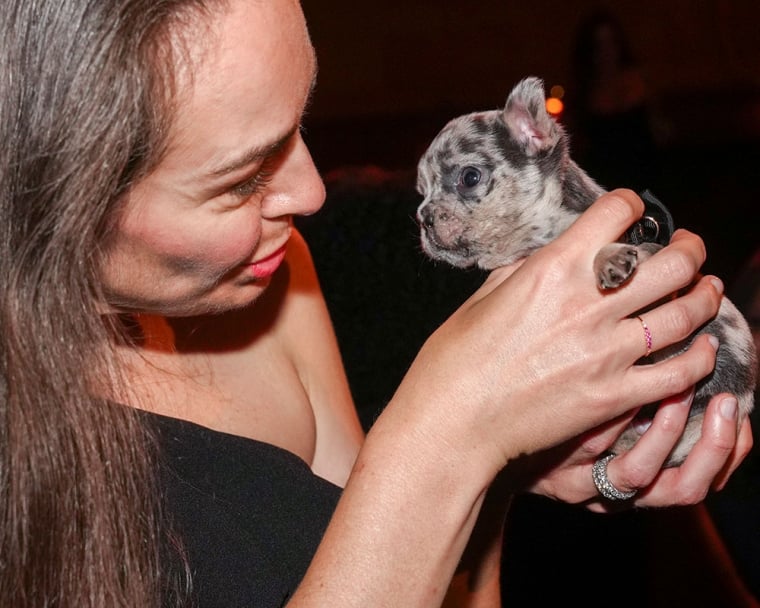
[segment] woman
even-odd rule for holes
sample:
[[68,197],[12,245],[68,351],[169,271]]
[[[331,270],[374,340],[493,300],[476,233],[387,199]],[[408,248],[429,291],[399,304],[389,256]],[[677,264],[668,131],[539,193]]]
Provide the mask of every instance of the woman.
[[[2,568],[0,600],[3,605],[148,606],[164,603],[211,605],[437,605],[448,596],[464,606],[496,604],[501,524],[510,493],[526,489],[604,510],[611,507],[592,482],[591,467],[640,404],[663,398],[667,403],[638,448],[608,465],[609,482],[624,492],[639,491],[629,504],[654,506],[695,502],[726,480],[750,448],[749,427],[743,423],[738,439],[735,400],[726,394],[711,404],[702,440],[681,468],[658,472],[685,418],[689,387],[712,369],[715,342],[700,339],[687,353],[656,366],[633,366],[646,347],[633,311],[697,280],[687,294],[646,314],[655,350],[684,337],[716,312],[722,287],[716,278],[694,279],[705,255],[700,239],[685,232],[641,270],[632,288],[605,298],[592,286],[589,252],[617,236],[642,213],[641,201],[627,191],[606,196],[562,238],[517,268],[499,270],[429,339],[387,408],[363,440],[308,251],[291,224],[293,215],[315,213],[323,203],[323,187],[299,133],[300,121],[315,79],[316,62],[296,0],[111,0],[59,0],[44,4],[15,1],[6,9],[2,24],[2,169],[3,281]],[[547,448],[564,448],[565,460],[533,470]]]

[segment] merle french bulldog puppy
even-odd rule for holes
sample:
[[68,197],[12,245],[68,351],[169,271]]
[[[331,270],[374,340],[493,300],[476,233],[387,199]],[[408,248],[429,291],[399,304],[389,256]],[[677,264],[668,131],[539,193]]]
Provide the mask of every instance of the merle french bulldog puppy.
[[[418,163],[417,189],[424,198],[417,211],[423,249],[431,257],[459,267],[477,266],[486,270],[512,263],[550,242],[571,225],[583,211],[604,192],[569,156],[567,137],[563,129],[546,111],[543,82],[537,77],[523,79],[510,93],[504,109],[463,115],[449,122],[435,138]],[[685,431],[664,466],[676,466],[682,462],[700,435],[704,412],[711,396],[723,391],[735,394],[739,400],[740,419],[751,411],[756,380],[757,358],[751,332],[745,319],[727,298],[723,299],[718,315],[698,332],[716,335],[720,341],[715,370],[698,384]],[[628,281],[638,264],[662,247],[654,243],[633,244],[618,242],[603,247],[596,256],[593,269],[601,289],[613,289]],[[656,405],[644,407],[610,450],[618,454],[630,449],[643,433]],[[688,347],[690,339],[682,344],[651,354],[648,361],[670,357]]]

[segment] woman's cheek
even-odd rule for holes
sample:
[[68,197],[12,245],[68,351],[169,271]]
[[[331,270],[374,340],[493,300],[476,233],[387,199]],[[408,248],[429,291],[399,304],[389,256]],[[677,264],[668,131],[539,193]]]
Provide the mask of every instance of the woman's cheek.
[[226,266],[233,266],[251,262],[254,258],[261,240],[261,223],[258,214],[245,214],[241,213],[229,218],[215,231],[210,230],[202,231],[198,242],[202,244],[201,249],[205,251],[209,259],[213,259]]

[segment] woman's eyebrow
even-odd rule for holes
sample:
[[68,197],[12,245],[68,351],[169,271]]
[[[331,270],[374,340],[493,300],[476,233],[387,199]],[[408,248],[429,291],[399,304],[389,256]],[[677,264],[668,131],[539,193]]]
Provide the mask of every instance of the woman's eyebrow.
[[275,141],[271,143],[259,146],[252,147],[236,158],[209,172],[208,177],[214,178],[221,177],[234,172],[255,162],[258,162],[281,150],[299,128],[297,124],[286,133]]

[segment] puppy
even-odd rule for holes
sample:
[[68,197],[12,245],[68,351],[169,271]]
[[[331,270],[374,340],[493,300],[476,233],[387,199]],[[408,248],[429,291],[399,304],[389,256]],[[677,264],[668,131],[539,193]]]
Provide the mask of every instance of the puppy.
[[[431,257],[458,267],[476,266],[489,269],[515,262],[550,242],[571,225],[604,191],[570,158],[567,137],[563,129],[546,111],[543,82],[535,77],[523,79],[510,93],[504,109],[465,115],[451,120],[432,142],[418,164],[417,189],[424,198],[417,211],[423,249]],[[664,465],[675,466],[682,462],[700,435],[705,409],[711,397],[722,391],[737,395],[741,419],[751,411],[756,380],[757,358],[751,332],[745,319],[727,298],[723,298],[718,316],[697,332],[715,335],[720,341],[715,370],[698,384],[684,433]],[[661,244],[645,242],[638,244],[619,242],[604,246],[595,257],[594,269],[600,289],[616,289],[630,278],[637,265],[661,248]],[[644,432],[656,405],[644,407],[609,451],[617,454],[629,450]],[[652,354],[644,362],[654,362],[681,352],[689,346],[693,337],[683,343]]]

